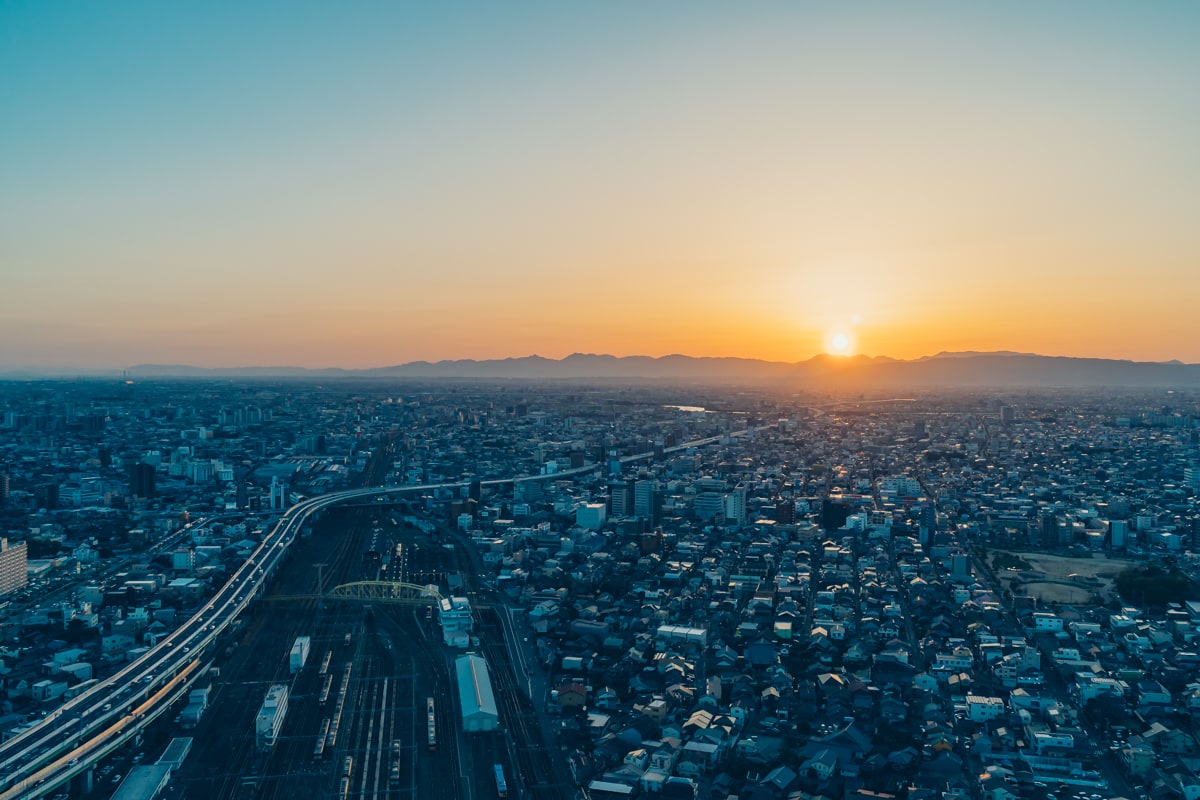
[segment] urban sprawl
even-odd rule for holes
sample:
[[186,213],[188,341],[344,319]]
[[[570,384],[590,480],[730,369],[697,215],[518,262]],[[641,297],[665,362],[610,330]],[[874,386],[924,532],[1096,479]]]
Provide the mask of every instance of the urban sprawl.
[[607,382],[182,380],[11,381],[0,395],[0,797],[119,798],[656,798],[766,800],[1101,800],[1108,797],[1200,799],[1200,501],[1200,396],[1171,390],[928,392],[897,396]]

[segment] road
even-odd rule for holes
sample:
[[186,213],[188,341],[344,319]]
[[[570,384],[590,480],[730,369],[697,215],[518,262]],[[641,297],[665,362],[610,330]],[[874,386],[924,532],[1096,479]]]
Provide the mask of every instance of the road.
[[[36,722],[33,726],[0,745],[0,800],[40,797],[53,792],[132,739],[183,695],[207,666],[206,653],[248,607],[285,558],[287,550],[311,516],[333,505],[374,498],[384,502],[395,496],[470,486],[468,480],[421,485],[351,489],[305,499],[290,508],[231,578],[200,610],[154,647],[128,665]],[[497,486],[586,474],[602,468],[597,464],[552,473],[483,480],[482,485]],[[684,443],[666,451],[675,452],[716,443],[727,437],[747,436],[757,429],[747,429]],[[653,452],[624,457],[626,463],[654,457]]]

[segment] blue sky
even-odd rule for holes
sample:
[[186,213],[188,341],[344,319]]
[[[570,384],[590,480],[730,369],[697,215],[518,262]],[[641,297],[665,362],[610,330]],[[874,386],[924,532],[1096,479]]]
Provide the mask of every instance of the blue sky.
[[0,255],[6,287],[0,299],[0,366],[122,366],[146,361],[371,366],[415,359],[599,352],[806,358],[840,334],[859,352],[910,357],[945,349],[1015,349],[1058,354],[1200,361],[1200,226],[1195,225],[1200,197],[1200,3],[823,3],[207,4],[30,2],[0,5]]

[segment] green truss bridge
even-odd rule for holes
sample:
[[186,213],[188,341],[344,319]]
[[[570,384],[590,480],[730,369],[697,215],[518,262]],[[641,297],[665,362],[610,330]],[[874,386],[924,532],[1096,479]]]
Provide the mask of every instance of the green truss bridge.
[[440,605],[442,596],[434,586],[394,581],[359,581],[339,585],[321,594],[294,594],[267,596],[266,602],[321,599],[323,601],[351,601],[355,602],[404,605]]

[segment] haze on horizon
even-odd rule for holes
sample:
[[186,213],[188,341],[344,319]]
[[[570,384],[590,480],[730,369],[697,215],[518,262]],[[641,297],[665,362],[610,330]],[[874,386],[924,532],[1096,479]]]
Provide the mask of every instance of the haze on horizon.
[[610,3],[80,4],[25,2],[0,5],[0,367],[119,368],[141,363],[374,367],[421,360],[597,353],[744,357],[793,362],[827,351],[914,358],[946,350],[1001,350],[1153,361],[1200,362],[1200,91],[1200,3],[1154,3]]

